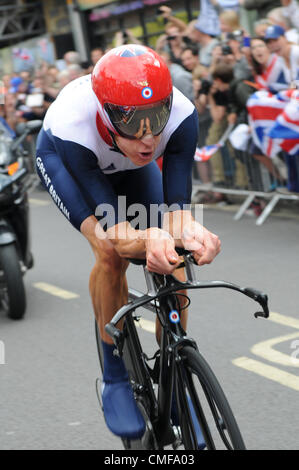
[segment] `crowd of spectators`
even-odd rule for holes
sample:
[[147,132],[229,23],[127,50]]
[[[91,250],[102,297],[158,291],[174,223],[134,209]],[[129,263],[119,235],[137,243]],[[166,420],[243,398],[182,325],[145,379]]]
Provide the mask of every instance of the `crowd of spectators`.
[[[164,18],[165,30],[156,43],[156,51],[162,55],[170,70],[174,85],[194,103],[198,111],[200,128],[198,146],[212,145],[218,142],[229,124],[234,125],[248,122],[247,118],[246,103],[251,94],[262,88],[273,93],[289,88],[299,77],[299,5],[296,0],[200,0],[200,16],[188,24],[173,16],[171,8],[165,5],[159,8],[158,14]],[[3,76],[5,103],[1,107],[1,114],[13,129],[20,120],[42,119],[51,103],[67,83],[83,75],[90,73],[95,63],[101,58],[105,51],[100,47],[92,50],[90,63],[82,63],[79,54],[74,51],[67,52],[64,57],[64,67],[59,70],[55,65],[44,63],[34,71],[24,71]],[[229,144],[215,153],[209,161],[198,162],[195,168],[195,177],[211,190],[199,193],[195,196],[196,202],[220,202],[226,200],[226,196],[219,192],[213,191],[213,186],[220,187],[248,188],[249,182],[248,169],[240,157],[240,153]],[[286,185],[284,172],[280,172],[278,167],[254,145],[251,152],[256,161],[266,166],[274,180]],[[249,34],[240,21],[240,6],[247,10],[256,10],[257,16],[253,34]],[[140,43],[129,30],[116,33],[114,45],[126,43]]]

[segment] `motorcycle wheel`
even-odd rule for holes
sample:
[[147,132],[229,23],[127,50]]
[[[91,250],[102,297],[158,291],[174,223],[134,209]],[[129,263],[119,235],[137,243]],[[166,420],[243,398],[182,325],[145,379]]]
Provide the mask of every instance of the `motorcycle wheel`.
[[6,245],[0,246],[0,257],[1,279],[1,284],[0,291],[2,305],[8,317],[15,320],[22,319],[25,313],[26,305],[26,297],[22,274],[17,250],[15,244]]

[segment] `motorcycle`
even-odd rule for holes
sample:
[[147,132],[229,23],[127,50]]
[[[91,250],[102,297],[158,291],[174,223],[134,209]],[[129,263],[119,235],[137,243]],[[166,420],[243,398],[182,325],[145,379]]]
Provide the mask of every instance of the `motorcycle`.
[[0,125],[0,300],[2,307],[9,318],[17,320],[23,318],[26,310],[26,296],[23,277],[27,270],[33,268],[33,258],[30,248],[29,212],[28,191],[32,182],[32,176],[28,168],[28,153],[23,149],[21,144],[27,136],[38,132],[42,125],[42,121],[30,121],[18,125],[16,131],[17,138],[13,139],[7,132],[4,126]]

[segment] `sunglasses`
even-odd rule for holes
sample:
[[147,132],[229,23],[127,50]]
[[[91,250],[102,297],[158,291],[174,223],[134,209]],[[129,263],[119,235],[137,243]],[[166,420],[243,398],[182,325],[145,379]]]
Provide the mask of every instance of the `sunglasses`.
[[160,135],[164,129],[169,119],[172,105],[172,93],[170,96],[160,102],[149,105],[141,106],[122,106],[105,103],[104,108],[107,113],[112,124],[119,135],[125,138],[133,140],[136,139],[141,139],[145,134],[150,133],[155,136]]

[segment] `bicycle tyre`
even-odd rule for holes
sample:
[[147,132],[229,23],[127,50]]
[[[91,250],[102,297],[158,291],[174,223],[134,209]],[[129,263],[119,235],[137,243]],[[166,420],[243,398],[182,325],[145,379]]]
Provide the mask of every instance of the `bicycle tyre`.
[[[216,450],[218,445],[224,445],[227,450],[246,450],[246,448],[237,423],[227,399],[215,375],[206,361],[200,353],[190,346],[185,346],[179,353],[181,361],[177,363],[177,368],[181,369],[176,371],[180,378],[177,382],[177,393],[185,394],[183,406],[188,409],[182,414],[180,423],[183,445],[190,450],[197,450],[197,441],[193,426],[190,422],[190,410],[187,396],[191,402],[201,427],[208,450]],[[217,444],[216,444],[214,435],[218,432],[220,436],[216,436]],[[198,398],[199,390],[203,398]],[[210,411],[207,419],[207,411],[210,407]]]
[[13,243],[9,245],[0,246],[0,266],[3,271],[3,278],[1,283],[4,282],[4,289],[6,293],[2,298],[2,305],[8,316],[10,318],[14,320],[19,320],[24,317],[26,308],[26,296],[22,272],[20,266],[19,258],[16,245]]

